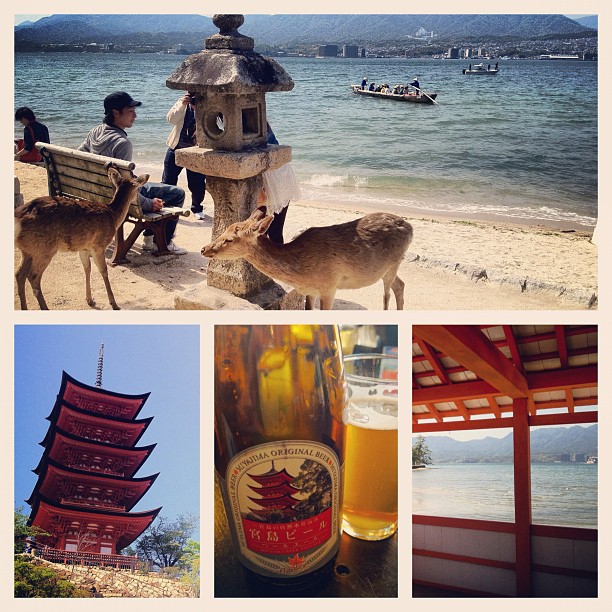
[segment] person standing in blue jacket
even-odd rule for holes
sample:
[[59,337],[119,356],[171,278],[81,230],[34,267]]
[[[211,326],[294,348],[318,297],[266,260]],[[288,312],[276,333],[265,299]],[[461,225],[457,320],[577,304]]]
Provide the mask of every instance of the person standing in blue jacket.
[[[174,104],[167,114],[166,120],[173,126],[167,141],[168,149],[165,156],[162,182],[171,185],[177,185],[178,179],[183,167],[177,165],[175,159],[175,150],[196,145],[196,124],[194,104],[196,99],[193,93],[187,93]],[[186,170],[188,187],[191,194],[191,209],[197,220],[204,220],[205,216],[203,206],[206,184],[206,176],[187,168]]]

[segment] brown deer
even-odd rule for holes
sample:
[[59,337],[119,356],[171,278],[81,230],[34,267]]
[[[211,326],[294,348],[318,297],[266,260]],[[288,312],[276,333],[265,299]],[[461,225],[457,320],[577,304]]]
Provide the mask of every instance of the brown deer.
[[320,297],[320,307],[325,310],[332,309],[335,294],[338,289],[356,289],[371,285],[382,278],[384,285],[383,308],[388,310],[391,288],[394,293],[398,311],[404,308],[404,283],[397,275],[398,268],[412,240],[413,232],[412,226],[403,218],[389,213],[378,212],[369,214],[356,220],[336,225],[309,228],[287,244],[276,244],[265,235],[274,215],[266,216],[266,207],[260,207],[245,221],[232,224],[211,243],[203,247],[201,253],[208,258],[232,260],[242,257],[263,273],[290,285],[306,296],[306,309],[313,309],[316,297]]
[[22,310],[27,310],[25,283],[27,277],[41,309],[48,309],[41,288],[41,277],[57,251],[78,251],[85,272],[86,288],[86,299],[89,306],[96,306],[91,294],[90,274],[92,257],[104,281],[110,305],[116,310],[120,309],[116,302],[109,282],[105,251],[127,214],[129,206],[136,196],[138,189],[148,181],[149,175],[123,177],[115,168],[109,167],[108,177],[116,189],[113,199],[107,204],[59,196],[36,198],[15,209],[15,244],[22,252],[22,261],[16,273],[16,280]]

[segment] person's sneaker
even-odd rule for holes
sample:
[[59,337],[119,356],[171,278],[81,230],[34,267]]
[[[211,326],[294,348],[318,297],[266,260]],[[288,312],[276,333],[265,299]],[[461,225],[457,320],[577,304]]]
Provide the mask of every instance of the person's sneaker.
[[178,255],[182,255],[187,253],[187,250],[174,244],[173,240],[167,245],[168,250],[173,254]]
[[195,213],[195,218],[198,220],[205,220],[205,215],[204,211],[200,211]]
[[157,250],[157,246],[154,242],[153,239],[153,235],[146,235],[144,236],[143,237],[143,242],[142,249],[143,251],[152,252]]

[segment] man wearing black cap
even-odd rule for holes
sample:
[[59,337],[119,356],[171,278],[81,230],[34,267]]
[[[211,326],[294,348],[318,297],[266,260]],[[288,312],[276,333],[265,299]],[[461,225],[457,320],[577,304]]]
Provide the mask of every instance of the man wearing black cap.
[[[136,107],[141,106],[142,102],[134,100],[127,92],[118,91],[110,94],[104,100],[105,115],[102,124],[92,129],[85,140],[78,148],[79,150],[127,161],[132,161],[133,148],[125,130],[131,128],[136,118]],[[182,207],[185,199],[185,191],[177,186],[148,182],[140,188],[138,195],[138,201],[144,212],[154,212],[160,210],[164,205]],[[186,254],[186,250],[174,244],[173,238],[178,219],[171,219],[166,224],[166,239],[169,251],[178,255]],[[153,243],[153,235],[151,230],[144,230],[144,237],[143,250],[154,251],[157,247]]]

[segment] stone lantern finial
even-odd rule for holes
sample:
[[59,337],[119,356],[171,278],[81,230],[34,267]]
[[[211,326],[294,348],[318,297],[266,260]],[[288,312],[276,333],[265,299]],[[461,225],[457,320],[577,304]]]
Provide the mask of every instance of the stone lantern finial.
[[253,39],[238,32],[238,28],[244,23],[244,16],[240,14],[214,14],[212,20],[213,24],[219,28],[220,32],[211,36],[205,40],[205,49],[228,49],[238,51],[251,51],[255,48]]

